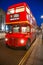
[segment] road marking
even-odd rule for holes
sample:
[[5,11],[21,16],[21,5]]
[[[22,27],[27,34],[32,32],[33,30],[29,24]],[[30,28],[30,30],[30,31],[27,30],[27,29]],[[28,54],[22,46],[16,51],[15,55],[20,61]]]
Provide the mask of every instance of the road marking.
[[23,65],[27,59],[30,55],[34,48],[38,39],[39,38],[37,38],[30,48],[26,53],[18,65]]

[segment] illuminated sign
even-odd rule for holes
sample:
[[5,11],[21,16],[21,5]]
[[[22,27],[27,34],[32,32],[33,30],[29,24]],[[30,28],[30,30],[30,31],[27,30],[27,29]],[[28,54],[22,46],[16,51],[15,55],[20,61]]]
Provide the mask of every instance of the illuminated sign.
[[12,14],[14,15],[10,15],[10,19],[11,21],[14,20],[19,20],[19,14]]

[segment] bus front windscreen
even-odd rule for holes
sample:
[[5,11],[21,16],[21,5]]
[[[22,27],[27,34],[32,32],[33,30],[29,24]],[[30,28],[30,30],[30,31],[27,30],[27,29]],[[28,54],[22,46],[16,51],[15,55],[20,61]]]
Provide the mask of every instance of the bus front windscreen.
[[30,27],[28,26],[24,27],[21,27],[22,34],[23,33],[31,32],[30,31]]
[[6,33],[13,33],[11,32],[16,33],[20,33],[18,32],[25,33],[30,32],[30,27],[28,26],[20,26],[14,25],[16,26],[12,25],[14,26],[10,25],[6,25]]
[[6,25],[6,33],[11,33],[12,31],[12,25]]
[[14,34],[15,33],[22,32],[20,33],[25,33],[30,32],[30,27],[28,26],[23,27],[22,25],[22,27],[18,26],[14,26],[13,29]]
[[20,32],[20,27],[16,26],[18,27],[13,27],[13,32],[16,33]]

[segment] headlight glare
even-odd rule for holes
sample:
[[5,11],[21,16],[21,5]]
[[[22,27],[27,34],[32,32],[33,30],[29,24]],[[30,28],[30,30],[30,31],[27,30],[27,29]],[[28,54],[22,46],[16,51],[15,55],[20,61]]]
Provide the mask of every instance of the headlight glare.
[[22,39],[20,41],[22,45],[24,43],[24,39]]
[[8,38],[5,38],[5,41],[8,41]]

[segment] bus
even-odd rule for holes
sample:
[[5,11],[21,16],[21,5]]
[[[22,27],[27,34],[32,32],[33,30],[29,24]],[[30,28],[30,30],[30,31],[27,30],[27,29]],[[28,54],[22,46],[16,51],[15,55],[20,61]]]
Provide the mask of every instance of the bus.
[[28,5],[26,4],[28,3],[23,2],[21,3],[20,3],[9,6],[6,14],[6,24],[5,22],[6,26],[5,28],[6,28],[5,42],[6,45],[10,47],[26,47],[24,48],[28,49],[33,41],[36,37],[36,30],[35,30],[37,25],[36,22],[36,21]]

